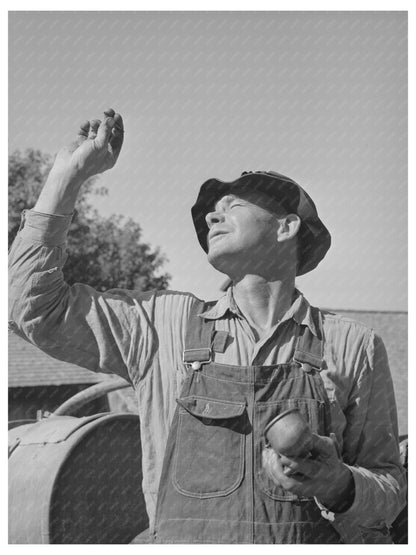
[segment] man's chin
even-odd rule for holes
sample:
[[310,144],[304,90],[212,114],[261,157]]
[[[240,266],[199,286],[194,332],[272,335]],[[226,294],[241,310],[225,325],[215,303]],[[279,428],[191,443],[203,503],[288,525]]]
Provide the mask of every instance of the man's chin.
[[223,273],[226,273],[224,269],[227,265],[227,261],[229,257],[224,253],[219,252],[215,249],[210,249],[207,256],[207,259],[210,265],[214,267],[217,270]]
[[221,253],[216,252],[215,249],[210,249],[207,254],[207,258],[208,262],[212,265],[215,265],[216,261],[222,258]]
[[229,252],[220,252],[212,249],[208,252],[207,259],[211,266],[215,268],[218,271],[230,277],[238,272],[238,268],[241,268],[241,260],[239,261],[235,260],[235,257]]

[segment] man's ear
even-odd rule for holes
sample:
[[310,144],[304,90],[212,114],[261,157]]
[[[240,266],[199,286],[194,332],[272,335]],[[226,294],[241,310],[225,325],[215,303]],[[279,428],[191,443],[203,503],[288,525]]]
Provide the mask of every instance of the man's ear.
[[289,214],[279,219],[279,225],[277,233],[277,241],[281,242],[289,240],[295,237],[300,229],[301,221],[300,217],[296,214]]

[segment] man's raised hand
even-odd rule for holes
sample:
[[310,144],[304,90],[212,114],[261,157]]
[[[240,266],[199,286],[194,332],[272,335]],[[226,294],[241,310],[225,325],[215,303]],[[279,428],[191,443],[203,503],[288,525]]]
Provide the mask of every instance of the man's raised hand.
[[58,152],[52,171],[53,176],[65,181],[77,183],[83,182],[94,175],[99,174],[113,167],[117,160],[121,150],[124,136],[124,130],[122,116],[111,109],[105,111],[103,120],[94,119],[85,122],[81,125],[76,139],[69,145]]
[[34,208],[38,212],[61,215],[73,213],[79,191],[83,183],[92,176],[99,174],[114,166],[120,153],[124,136],[123,120],[120,114],[115,113],[113,109],[105,110],[103,120],[93,120],[87,121],[81,125],[76,138],[73,142],[59,151],[54,162],[53,166]]

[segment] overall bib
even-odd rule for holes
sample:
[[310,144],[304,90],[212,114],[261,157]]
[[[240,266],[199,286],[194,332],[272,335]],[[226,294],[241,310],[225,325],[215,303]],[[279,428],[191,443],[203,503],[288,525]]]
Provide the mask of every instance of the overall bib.
[[313,498],[303,498],[286,491],[268,478],[262,467],[262,451],[265,446],[264,429],[267,423],[282,411],[296,407],[308,422],[313,432],[329,436],[330,428],[329,400],[321,377],[323,347],[322,328],[319,311],[314,308],[314,318],[318,324],[319,338],[313,335],[307,326],[301,326],[293,358],[289,363],[270,366],[232,366],[212,362],[212,351],[224,351],[228,332],[214,332],[214,320],[206,320],[198,315],[208,307],[201,302],[189,319],[183,360],[189,365],[168,438],[158,496],[154,541],[160,543],[341,543],[340,537],[328,520],[324,519]]

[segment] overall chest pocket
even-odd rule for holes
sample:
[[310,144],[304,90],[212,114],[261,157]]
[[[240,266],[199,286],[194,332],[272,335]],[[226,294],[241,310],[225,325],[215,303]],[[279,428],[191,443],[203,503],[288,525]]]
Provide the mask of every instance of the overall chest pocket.
[[312,431],[320,435],[327,435],[328,429],[325,402],[317,399],[301,398],[293,398],[276,401],[260,403],[256,405],[255,417],[256,441],[255,449],[256,453],[256,476],[260,489],[270,498],[277,501],[305,501],[313,498],[300,497],[286,490],[269,478],[262,465],[262,452],[266,445],[266,441],[264,437],[264,429],[268,422],[281,413],[289,409],[296,408],[308,423]]
[[190,497],[205,498],[223,496],[227,495],[237,489],[243,479],[244,471],[245,438],[250,428],[245,403],[213,399],[205,397],[189,396],[177,400],[179,407],[179,415],[173,477],[173,485],[181,493]]

